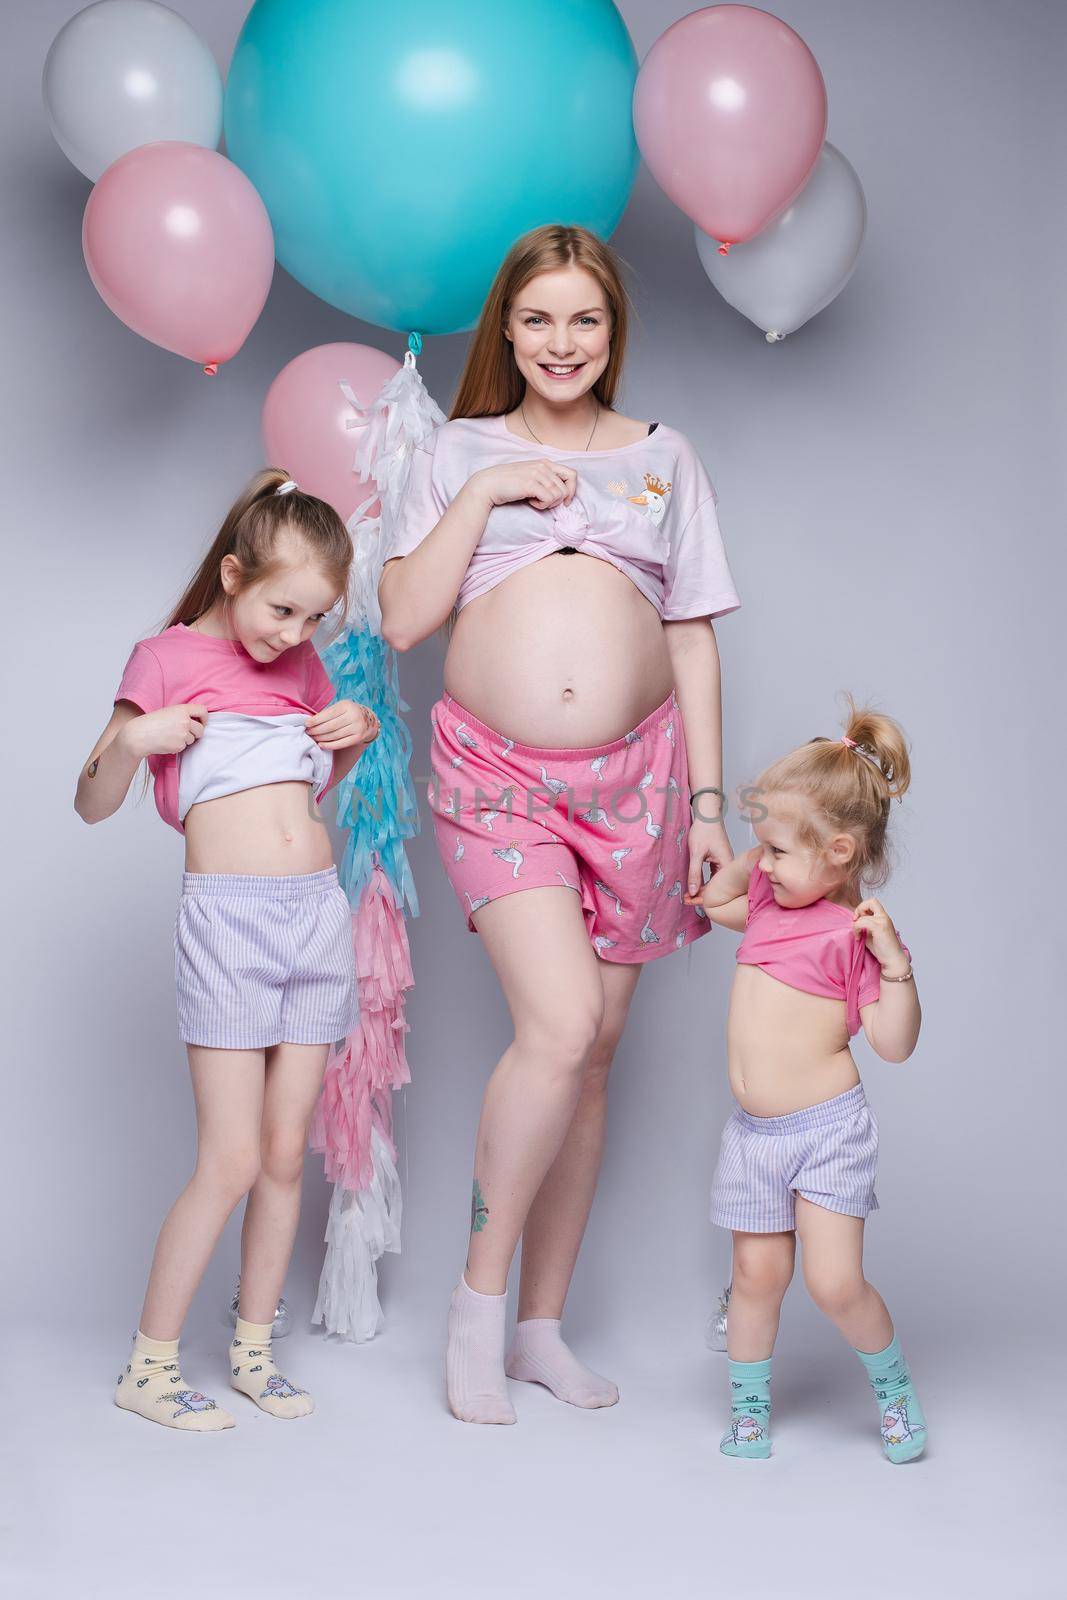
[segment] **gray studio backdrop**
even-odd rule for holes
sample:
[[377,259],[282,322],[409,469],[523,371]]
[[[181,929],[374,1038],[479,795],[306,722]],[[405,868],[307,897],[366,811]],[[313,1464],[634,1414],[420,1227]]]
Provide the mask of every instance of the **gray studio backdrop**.
[[[727,778],[735,786],[795,741],[837,730],[838,691],[877,698],[913,739],[914,789],[894,817],[900,865],[883,897],[911,946],[927,1020],[913,1060],[891,1067],[856,1045],[883,1133],[882,1212],[870,1225],[870,1266],[913,1344],[985,1338],[992,1302],[1018,1305],[1017,1332],[1054,1326],[1043,1226],[1061,1209],[1055,1127],[1064,1105],[1061,1052],[1053,1052],[1062,912],[1055,892],[1063,769],[1057,663],[1063,595],[1063,218],[1048,197],[1061,191],[1063,7],[940,0],[782,0],[774,7],[811,44],[830,86],[830,137],[857,167],[869,199],[870,227],[859,268],[838,303],[776,348],[720,300],[701,272],[688,222],[642,172],[614,242],[633,269],[638,313],[621,404],[630,415],[667,421],[691,436],[712,472],[743,609],[721,622]],[[402,339],[331,310],[278,270],[270,300],[246,347],[215,381],[133,335],[105,310],[82,267],[79,229],[88,187],[50,139],[37,86],[46,46],[77,4],[45,0],[4,9],[5,51],[21,67],[0,108],[6,201],[2,249],[7,395],[3,441],[8,751],[6,886],[5,1282],[19,1319],[77,1312],[107,1329],[117,1352],[133,1327],[156,1228],[189,1172],[195,1141],[184,1051],[175,1034],[171,935],[183,849],[146,801],[89,830],[70,806],[78,768],[103,723],[131,642],[156,627],[242,481],[262,463],[258,416],[269,381],[300,350],[345,338],[402,353]],[[644,974],[619,1056],[603,1182],[572,1297],[570,1325],[595,1355],[596,1330],[609,1324],[645,1338],[648,1306],[695,1339],[727,1269],[727,1241],[705,1222],[708,1181],[728,1100],[722,1035],[736,937],[719,930]],[[412,1084],[396,1109],[405,1193],[404,1255],[386,1260],[384,1290],[390,1327],[439,1318],[464,1253],[474,1126],[485,1077],[509,1037],[507,1014],[479,940],[467,933],[436,856],[423,794],[424,831],[409,848],[422,914],[409,924],[416,984],[408,1006]],[[304,1220],[287,1291],[300,1319],[311,1313],[328,1197],[319,1160],[308,1158]],[[428,709],[440,690],[443,648],[434,638],[400,660],[419,774],[427,773]],[[180,0],[225,66],[246,8],[239,0]],[[420,364],[429,389],[447,409],[465,347],[457,336],[429,339]],[[237,1265],[232,1224],[193,1311],[212,1330]],[[685,6],[623,0],[639,55]]]

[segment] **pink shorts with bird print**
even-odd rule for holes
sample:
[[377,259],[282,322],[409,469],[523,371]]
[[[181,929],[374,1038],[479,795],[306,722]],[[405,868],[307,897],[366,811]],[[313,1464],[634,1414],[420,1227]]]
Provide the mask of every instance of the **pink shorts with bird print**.
[[684,732],[674,690],[636,729],[600,747],[538,748],[522,744],[488,727],[446,693],[433,707],[429,800],[437,843],[448,875],[473,932],[472,914],[491,900],[523,889],[563,885],[579,894],[589,937],[600,958],[621,963],[639,963],[668,954],[709,931],[707,915],[683,902],[688,867],[689,795]]

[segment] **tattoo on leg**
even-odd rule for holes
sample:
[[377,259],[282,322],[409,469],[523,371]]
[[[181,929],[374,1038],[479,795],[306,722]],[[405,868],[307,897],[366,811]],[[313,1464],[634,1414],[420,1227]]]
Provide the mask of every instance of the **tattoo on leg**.
[[482,1231],[486,1225],[490,1210],[484,1201],[478,1180],[474,1179],[471,1207],[471,1232],[476,1233]]

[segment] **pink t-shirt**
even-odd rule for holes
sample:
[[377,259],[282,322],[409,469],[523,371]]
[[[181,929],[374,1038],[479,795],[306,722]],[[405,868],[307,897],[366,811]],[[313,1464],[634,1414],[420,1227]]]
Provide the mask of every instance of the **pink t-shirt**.
[[770,885],[757,859],[749,876],[747,924],[735,957],[738,963],[756,965],[783,983],[803,991],[845,1001],[849,1037],[861,1030],[860,1007],[880,998],[880,965],[863,938],[857,938],[853,930],[853,911],[847,907],[821,898],[806,906],[795,908],[782,907],[776,902]]
[[[334,689],[310,638],[266,663],[255,661],[238,641],[209,637],[180,623],[134,645],[113,700],[129,700],[145,713],[176,704],[201,703],[211,712],[241,712],[263,715],[302,712],[311,716],[335,699]],[[155,801],[162,819],[183,834],[185,830],[178,814],[179,756],[166,754],[147,757],[154,780]]]
[[564,546],[610,562],[629,577],[665,620],[724,615],[740,607],[717,522],[715,490],[694,448],[683,434],[661,422],[647,438],[610,450],[569,452],[512,435],[501,415],[480,418],[457,418],[441,424],[413,454],[409,484],[383,559],[410,554],[432,530],[472,474],[479,469],[525,459],[547,458],[575,467],[577,490],[572,502],[541,512],[525,501],[493,507],[460,589],[456,605],[460,609],[519,569]]

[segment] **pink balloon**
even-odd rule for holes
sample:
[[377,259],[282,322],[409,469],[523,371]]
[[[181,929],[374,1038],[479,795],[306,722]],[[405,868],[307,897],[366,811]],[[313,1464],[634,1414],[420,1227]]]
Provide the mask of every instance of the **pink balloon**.
[[210,374],[240,349],[265,304],[275,266],[273,234],[267,211],[254,186],[240,169],[217,152],[184,142],[164,141],[137,147],[117,159],[104,171],[90,194],[83,220],[83,251],[92,282],[108,307],[132,330],[160,346],[202,364]]
[[346,427],[349,420],[356,420],[356,411],[341,389],[342,382],[351,389],[360,408],[368,406],[401,365],[392,357],[372,347],[353,343],[332,343],[311,348],[290,361],[274,379],[267,394],[262,415],[262,429],[267,462],[284,467],[300,486],[330,503],[346,522],[359,505],[368,499],[373,486],[353,472],[353,461],[359,436],[358,430]]
[[634,96],[634,124],[639,147],[657,183],[702,230],[728,247],[758,234],[801,191],[822,151],[827,125],[826,87],[814,55],[793,28],[767,12],[743,5],[721,5],[694,12],[672,25],[653,45],[639,71]]

